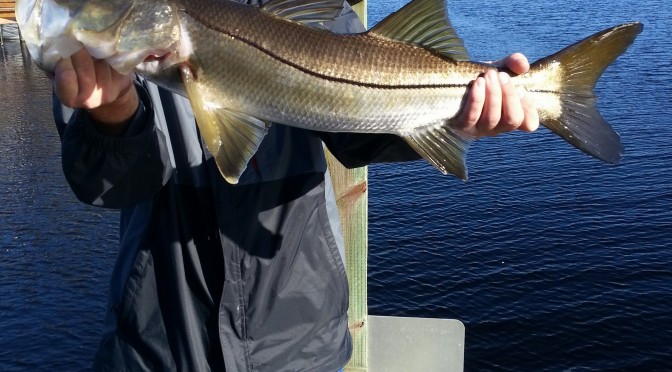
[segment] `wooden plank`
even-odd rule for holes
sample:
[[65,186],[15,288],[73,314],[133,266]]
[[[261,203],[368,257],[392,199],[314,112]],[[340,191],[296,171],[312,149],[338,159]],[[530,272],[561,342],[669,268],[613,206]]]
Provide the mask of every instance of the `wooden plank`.
[[13,24],[17,23],[16,21],[15,4],[15,0],[0,0],[0,45],[4,44],[3,32],[3,25],[9,24]]
[[0,24],[15,23],[16,19],[15,8],[15,0],[0,0],[0,20],[6,21],[1,23]]

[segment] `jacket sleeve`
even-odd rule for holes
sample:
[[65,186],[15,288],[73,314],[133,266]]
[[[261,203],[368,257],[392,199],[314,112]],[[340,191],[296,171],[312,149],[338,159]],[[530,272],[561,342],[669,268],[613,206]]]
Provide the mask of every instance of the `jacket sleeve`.
[[85,203],[110,208],[124,208],[145,200],[156,194],[172,175],[172,168],[164,135],[157,128],[154,123],[154,111],[152,103],[144,88],[136,81],[136,86],[140,99],[140,104],[129,126],[121,137],[112,137],[104,135],[97,131],[85,110],[78,109],[74,110],[66,108],[54,97],[54,117],[62,142],[62,164],[65,177],[77,198]]
[[329,150],[339,161],[343,165],[348,168],[354,168],[364,166],[373,163],[411,161],[421,159],[421,156],[416,153],[402,138],[391,134],[371,134],[349,133],[328,133],[320,132],[318,134]]

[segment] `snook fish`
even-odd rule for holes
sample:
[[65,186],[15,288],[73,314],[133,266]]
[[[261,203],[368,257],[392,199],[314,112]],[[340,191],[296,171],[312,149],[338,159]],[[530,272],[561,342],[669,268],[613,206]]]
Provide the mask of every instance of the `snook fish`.
[[[465,155],[471,139],[454,128],[451,121],[459,114],[473,78],[495,66],[470,61],[463,43],[450,24],[444,0],[414,0],[363,34],[339,35],[312,26],[335,18],[342,10],[341,0],[272,0],[259,8],[226,0],[17,0],[17,19],[32,58],[44,70],[51,71],[59,59],[68,57],[84,46],[93,57],[107,60],[112,67],[123,73],[134,71],[157,83],[189,98],[203,139],[226,180],[235,184],[258,147],[272,122],[320,131],[386,133],[399,135],[422,156],[441,171],[466,179]],[[541,123],[584,152],[609,163],[618,163],[623,151],[619,136],[596,110],[595,83],[609,64],[626,50],[643,28],[640,23],[628,23],[599,32],[550,56],[534,62],[529,72],[512,78],[518,87],[533,99],[538,109]]]

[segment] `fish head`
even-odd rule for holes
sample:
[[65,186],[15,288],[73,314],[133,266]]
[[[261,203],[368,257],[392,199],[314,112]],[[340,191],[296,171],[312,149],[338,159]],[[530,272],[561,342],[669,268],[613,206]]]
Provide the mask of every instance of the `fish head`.
[[53,71],[57,61],[70,55],[81,49],[82,45],[74,39],[65,37],[65,30],[71,18],[68,9],[62,1],[26,0],[16,0],[16,17],[22,37],[34,62],[42,69],[46,71]]
[[153,63],[155,69],[180,61],[180,28],[177,10],[171,1],[164,0],[16,0],[17,21],[29,52],[35,63],[44,71],[53,71],[58,61],[63,58],[67,58],[84,47],[95,59],[104,59],[115,69],[121,73],[128,73],[147,60]]

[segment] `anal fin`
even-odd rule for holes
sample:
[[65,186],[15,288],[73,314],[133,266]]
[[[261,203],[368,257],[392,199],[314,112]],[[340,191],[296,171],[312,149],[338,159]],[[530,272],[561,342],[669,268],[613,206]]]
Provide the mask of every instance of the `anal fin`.
[[467,151],[469,146],[472,141],[471,137],[458,131],[450,126],[448,122],[441,122],[436,124],[423,127],[416,129],[404,138],[409,145],[425,159],[444,174],[450,173],[466,181],[468,177],[465,160]]
[[200,133],[208,149],[213,156],[220,172],[227,182],[235,185],[246,168],[248,163],[258,149],[269,128],[270,124],[249,115],[231,110],[227,108],[214,108],[207,104],[199,90],[199,84],[189,67],[183,66],[181,70],[182,79],[190,101]]

